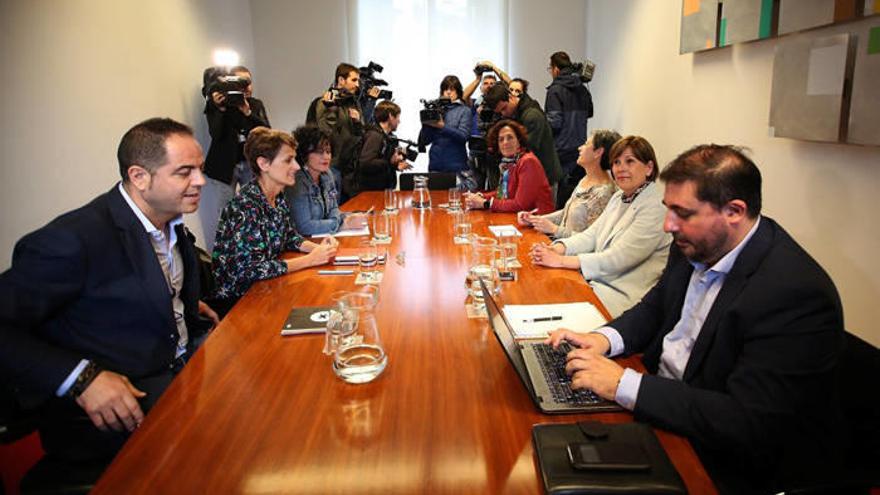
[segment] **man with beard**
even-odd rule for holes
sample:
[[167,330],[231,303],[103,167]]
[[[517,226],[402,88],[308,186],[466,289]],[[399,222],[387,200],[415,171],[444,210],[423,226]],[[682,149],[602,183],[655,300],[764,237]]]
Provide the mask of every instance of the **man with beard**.
[[[688,437],[721,492],[742,493],[776,491],[831,476],[839,466],[842,432],[833,375],[844,336],[842,308],[835,286],[823,269],[772,219],[761,216],[761,175],[754,163],[735,146],[701,145],[684,152],[659,175],[666,184],[664,203],[668,210],[663,228],[674,235],[674,249],[661,279],[639,304],[595,332],[579,336],[563,329],[550,337],[554,345],[565,339],[580,348],[568,354],[567,371],[572,374],[573,388],[588,388],[632,411],[637,419]],[[642,352],[646,375],[620,366],[608,357]]]

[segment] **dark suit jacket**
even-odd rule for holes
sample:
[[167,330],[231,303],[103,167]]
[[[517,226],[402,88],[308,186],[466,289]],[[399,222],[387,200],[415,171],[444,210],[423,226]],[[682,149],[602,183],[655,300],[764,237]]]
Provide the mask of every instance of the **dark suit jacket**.
[[[145,229],[115,187],[84,206],[66,214],[21,239],[14,250],[12,267],[0,276],[0,365],[24,406],[33,406],[52,398],[60,385],[82,358],[93,360],[102,367],[129,377],[134,383],[168,370],[174,359],[178,337],[168,286]],[[184,282],[181,294],[185,304],[185,317],[191,343],[209,328],[198,315],[199,279],[192,239],[181,228],[178,232],[178,243],[184,263]]]
[[693,268],[679,252],[672,256],[659,282],[640,303],[609,324],[622,334],[626,353],[644,352],[643,361],[650,374],[643,377],[634,412],[636,418],[689,437],[714,478],[732,475],[748,480],[752,487],[778,486],[830,470],[844,433],[834,422],[839,418],[833,375],[843,335],[843,315],[837,291],[824,270],[775,222],[763,216],[758,229],[738,257],[714,303],[695,342],[681,382],[657,376],[664,335],[670,332],[678,321]]

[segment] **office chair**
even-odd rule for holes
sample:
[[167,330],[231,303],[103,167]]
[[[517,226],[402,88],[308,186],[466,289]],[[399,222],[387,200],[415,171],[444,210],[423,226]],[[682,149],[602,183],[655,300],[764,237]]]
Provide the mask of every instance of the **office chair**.
[[404,173],[400,175],[400,190],[414,190],[414,176],[428,176],[428,190],[447,190],[456,186],[456,173],[448,172],[434,172],[420,173]]

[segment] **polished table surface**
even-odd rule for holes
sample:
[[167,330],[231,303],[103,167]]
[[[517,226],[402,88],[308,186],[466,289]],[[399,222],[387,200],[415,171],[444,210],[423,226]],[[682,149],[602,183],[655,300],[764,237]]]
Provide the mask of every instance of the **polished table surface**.
[[[465,279],[470,246],[453,244],[451,217],[445,210],[414,211],[408,207],[409,193],[401,193],[401,209],[396,219],[380,292],[377,319],[389,361],[385,372],[370,384],[345,384],[332,373],[330,358],[322,353],[324,335],[281,337],[278,333],[292,306],[328,305],[333,291],[354,289],[354,276],[320,276],[315,268],[255,284],[204,343],[101,478],[93,493],[541,493],[541,483],[531,443],[531,426],[537,423],[568,422],[591,419],[612,423],[633,421],[631,413],[549,416],[537,411],[485,319],[467,319]],[[530,244],[548,240],[531,229],[524,229],[517,254],[522,265],[517,282],[503,282],[500,303],[556,303],[588,300],[600,305],[577,271],[533,267],[526,256]],[[715,488],[686,439],[657,429],[659,438],[692,493],[713,493]],[[516,223],[514,215],[471,212],[475,233],[489,236],[488,225]],[[383,207],[382,193],[363,193],[346,204],[346,210]],[[361,237],[340,238],[341,246],[355,246]],[[433,193],[434,205],[445,200],[445,194]],[[637,359],[629,358],[623,363],[642,369]],[[406,262],[394,262],[402,254]]]

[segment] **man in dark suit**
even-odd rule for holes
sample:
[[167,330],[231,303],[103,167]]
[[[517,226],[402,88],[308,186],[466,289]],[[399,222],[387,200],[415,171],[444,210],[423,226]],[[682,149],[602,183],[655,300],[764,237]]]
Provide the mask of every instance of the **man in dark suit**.
[[85,481],[101,472],[162,393],[217,317],[199,301],[199,276],[191,235],[183,228],[182,214],[196,211],[204,182],[202,152],[189,127],[169,119],[150,119],[135,126],[124,135],[117,151],[122,182],[86,205],[64,215],[21,239],[15,247],[11,268],[0,276],[0,370],[25,408],[41,407],[39,430],[47,459]]
[[[664,203],[668,209],[664,229],[674,235],[673,254],[659,282],[636,306],[594,333],[579,336],[566,331],[555,332],[550,341],[569,340],[581,348],[569,354],[568,368],[575,388],[589,388],[633,411],[635,418],[688,437],[719,488],[736,494],[784,488],[833,473],[842,438],[833,375],[843,335],[843,314],[835,286],[821,267],[772,219],[761,216],[761,176],[755,164],[735,147],[702,144],[678,156],[659,176],[666,184]],[[606,357],[642,352],[648,375],[623,368]]]

